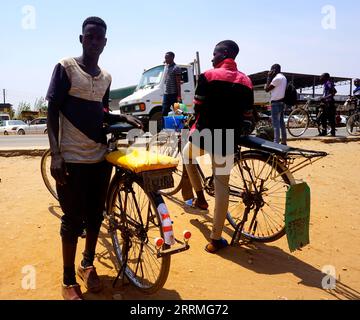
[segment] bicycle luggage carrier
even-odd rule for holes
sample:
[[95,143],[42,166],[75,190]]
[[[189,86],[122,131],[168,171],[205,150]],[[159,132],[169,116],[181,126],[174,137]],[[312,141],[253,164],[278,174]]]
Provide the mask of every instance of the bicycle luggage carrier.
[[273,155],[270,161],[282,163],[292,174],[317,161],[328,155],[326,152],[320,151],[309,150],[291,147],[279,144],[262,139],[257,137],[249,136],[244,136],[239,139],[239,146],[255,150],[259,150]]

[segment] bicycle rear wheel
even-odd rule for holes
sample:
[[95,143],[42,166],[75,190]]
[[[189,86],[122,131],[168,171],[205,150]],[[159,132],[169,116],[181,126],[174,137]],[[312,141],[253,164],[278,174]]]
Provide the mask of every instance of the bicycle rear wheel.
[[41,159],[41,174],[46,187],[55,199],[58,200],[58,197],[56,189],[56,183],[54,178],[52,177],[50,169],[51,161],[51,151],[49,148],[43,155]]
[[288,132],[294,137],[299,137],[301,136],[305,133],[309,126],[309,116],[307,112],[305,110],[301,109],[296,109],[290,113],[287,123]]
[[[162,288],[166,281],[168,276],[171,260],[170,256],[165,256],[161,258],[157,258],[157,251],[155,245],[155,239],[159,237],[164,238],[160,217],[155,202],[155,198],[144,190],[140,178],[136,181],[125,176],[116,175],[112,181],[108,194],[109,198],[107,210],[107,216],[109,220],[109,230],[112,240],[115,255],[117,259],[119,270],[126,262],[125,274],[131,283],[142,292],[146,294],[152,294]],[[127,244],[129,248],[129,252],[125,252]],[[169,248],[165,243],[163,249]]]
[[174,187],[169,189],[163,190],[161,192],[162,194],[170,196],[177,194],[182,188],[183,172],[184,168],[182,155],[180,149],[180,134],[175,131],[165,131],[160,132],[152,137],[147,147],[148,151],[177,158],[179,160],[179,164],[173,174],[174,182]]
[[[245,239],[261,242],[273,242],[285,235],[285,215],[286,193],[290,185],[296,184],[291,173],[279,163],[273,159],[271,155],[265,153],[254,151],[242,153],[241,159],[236,161],[232,170],[230,177],[230,197],[229,210],[227,215],[227,219],[234,230],[243,218],[245,207],[243,199],[240,194],[245,191],[245,182],[249,191],[248,195],[254,199],[260,195],[263,203],[257,213],[256,206],[252,208],[249,214],[248,219],[243,228],[242,235]],[[243,167],[244,177],[243,181],[239,166]],[[260,190],[257,194],[255,190]]]
[[360,113],[356,113],[349,117],[346,124],[346,128],[348,133],[353,136],[359,136],[360,134]]

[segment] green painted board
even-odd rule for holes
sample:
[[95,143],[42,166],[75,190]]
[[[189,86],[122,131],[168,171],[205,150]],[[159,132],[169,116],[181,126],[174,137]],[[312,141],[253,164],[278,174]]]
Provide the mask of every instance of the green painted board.
[[290,251],[293,252],[296,250],[300,249],[310,243],[309,235],[310,213],[310,188],[306,183],[302,183],[291,186],[287,193],[286,198],[285,225],[287,238]]

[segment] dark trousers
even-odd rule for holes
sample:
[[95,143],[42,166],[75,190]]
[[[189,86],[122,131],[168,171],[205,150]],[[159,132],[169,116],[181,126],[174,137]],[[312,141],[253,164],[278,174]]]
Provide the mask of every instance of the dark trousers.
[[64,214],[61,219],[61,228],[60,233],[63,239],[71,243],[76,242],[78,237],[82,232],[84,227],[91,232],[98,233],[100,229],[103,219],[103,211],[105,207],[105,201],[110,179],[112,166],[108,162],[104,161],[103,162],[94,164],[78,164],[68,163],[66,164],[68,175],[66,179],[66,184],[62,186],[57,185],[57,191],[61,208]]
[[170,109],[173,104],[177,102],[178,95],[176,94],[164,94],[162,108],[162,113],[163,117],[168,115],[168,113],[172,110]]
[[322,119],[321,118],[323,129],[324,127],[325,132],[322,133],[326,133],[326,129],[327,125],[328,122],[331,128],[331,134],[335,134],[336,130],[336,107],[334,102],[327,102],[324,108]]

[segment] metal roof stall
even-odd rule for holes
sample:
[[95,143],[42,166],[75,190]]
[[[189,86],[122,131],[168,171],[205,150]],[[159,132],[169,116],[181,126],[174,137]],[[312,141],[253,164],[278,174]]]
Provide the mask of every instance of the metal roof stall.
[[[287,79],[293,82],[295,87],[300,90],[300,94],[303,90],[312,89],[313,93],[313,98],[315,95],[315,91],[323,86],[320,81],[320,76],[318,75],[304,74],[283,72]],[[270,71],[263,71],[249,76],[251,79],[255,88],[266,84],[268,73]],[[340,77],[332,77],[333,81],[339,86],[344,85],[350,85],[350,95],[352,95],[352,78]]]

